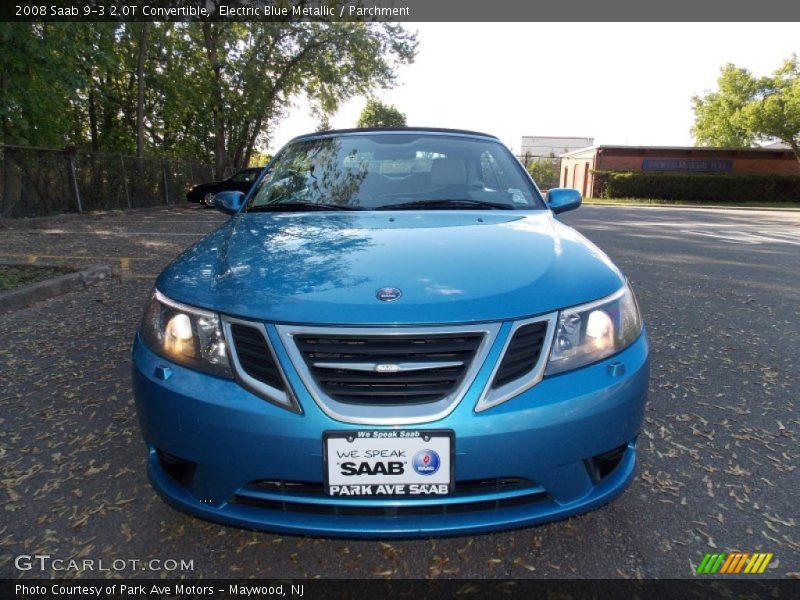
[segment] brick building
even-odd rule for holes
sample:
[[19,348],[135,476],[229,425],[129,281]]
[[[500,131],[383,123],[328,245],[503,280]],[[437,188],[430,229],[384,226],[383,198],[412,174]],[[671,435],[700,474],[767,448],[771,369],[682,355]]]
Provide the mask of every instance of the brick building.
[[641,172],[662,173],[730,173],[744,175],[791,175],[800,176],[800,165],[792,151],[780,148],[723,148],[608,146],[601,145],[577,150],[561,155],[561,186],[578,189],[584,197],[595,197],[593,171]]

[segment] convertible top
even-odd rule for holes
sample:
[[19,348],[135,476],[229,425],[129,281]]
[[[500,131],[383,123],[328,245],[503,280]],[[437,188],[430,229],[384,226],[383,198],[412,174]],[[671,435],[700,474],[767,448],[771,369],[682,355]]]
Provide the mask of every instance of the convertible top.
[[500,140],[496,136],[484,133],[469,130],[425,127],[377,127],[375,128],[358,128],[331,130],[310,133],[295,137],[291,141],[341,135],[379,132],[384,133],[395,133],[418,132],[467,135],[486,138],[496,140]]

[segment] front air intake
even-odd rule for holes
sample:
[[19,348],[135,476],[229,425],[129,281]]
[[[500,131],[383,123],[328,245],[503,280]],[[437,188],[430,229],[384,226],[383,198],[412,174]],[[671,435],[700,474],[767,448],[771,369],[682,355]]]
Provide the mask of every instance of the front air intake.
[[508,346],[492,383],[492,388],[496,389],[525,375],[534,369],[538,362],[546,336],[548,321],[540,321],[523,326],[516,330],[511,341]]
[[285,385],[265,338],[261,331],[255,327],[232,322],[230,329],[236,353],[242,370],[251,377],[278,390],[285,391]]

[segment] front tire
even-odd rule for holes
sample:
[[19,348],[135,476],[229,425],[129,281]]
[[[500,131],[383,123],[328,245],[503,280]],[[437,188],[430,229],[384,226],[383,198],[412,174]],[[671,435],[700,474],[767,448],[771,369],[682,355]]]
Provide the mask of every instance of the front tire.
[[215,193],[209,192],[204,195],[202,202],[203,205],[208,208],[212,208],[214,207],[214,203]]

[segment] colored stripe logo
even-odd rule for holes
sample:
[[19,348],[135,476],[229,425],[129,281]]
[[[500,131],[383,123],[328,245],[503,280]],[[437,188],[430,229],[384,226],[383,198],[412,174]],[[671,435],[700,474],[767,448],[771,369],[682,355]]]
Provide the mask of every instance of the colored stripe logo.
[[697,568],[696,574],[736,574],[740,573],[749,574],[760,574],[764,572],[773,557],[773,553],[707,553]]

